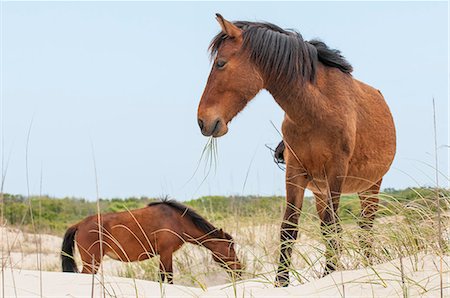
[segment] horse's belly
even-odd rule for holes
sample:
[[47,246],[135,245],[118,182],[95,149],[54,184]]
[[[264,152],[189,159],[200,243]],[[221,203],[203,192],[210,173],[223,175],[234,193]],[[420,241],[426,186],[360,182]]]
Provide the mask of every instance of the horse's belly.
[[149,252],[142,249],[138,250],[134,249],[135,250],[126,250],[122,248],[123,249],[118,251],[114,250],[108,250],[105,252],[105,256],[106,255],[112,259],[121,261],[126,262],[142,261],[153,257],[154,255],[155,254]]
[[[342,193],[356,193],[364,191],[368,189],[372,186],[380,181],[386,172],[388,170],[383,167],[369,167],[364,171],[349,171],[346,177],[342,186]],[[314,179],[308,183],[307,188],[313,192],[317,192],[321,193],[328,189],[328,184],[325,179],[325,177],[321,177],[323,178]]]
[[[375,184],[379,182],[389,169],[394,158],[395,152],[395,140],[390,142],[385,142],[383,147],[367,144],[363,147],[356,148],[348,163],[348,167],[344,182],[342,186],[342,193],[355,193],[365,191]],[[328,188],[328,184],[326,181],[326,173],[322,172],[326,164],[333,163],[333,158],[331,154],[324,153],[318,149],[312,148],[310,150],[298,150],[298,156],[305,170],[313,179],[306,187],[313,192],[322,192]]]
[[144,239],[140,239],[135,236],[129,235],[129,232],[121,229],[111,229],[109,234],[112,239],[105,239],[104,254],[115,260],[118,260],[126,262],[130,262],[144,260],[152,257],[155,255],[153,247],[154,247],[154,243],[149,243]]
[[[348,182],[344,182],[343,186],[342,187],[342,193],[345,194],[357,193],[362,192],[368,189],[376,183],[369,182],[369,180],[365,181],[360,180],[359,182],[354,181]],[[309,182],[306,188],[314,193],[327,193],[328,184],[324,181],[320,181],[316,179],[315,181]],[[377,182],[381,180],[381,176],[377,181]]]
[[389,169],[390,163],[383,165],[371,165],[361,166],[360,164],[356,165],[350,164],[346,179],[345,180],[342,191],[344,193],[351,193],[360,192],[366,190],[375,184],[379,182]]
[[[387,105],[384,103],[382,111],[358,123],[354,142],[349,159],[345,165],[337,162],[346,156],[341,147],[336,145],[336,139],[342,136],[328,134],[329,130],[316,131],[304,133],[299,132],[299,128],[291,121],[285,117],[283,124],[283,131],[284,137],[294,154],[289,150],[285,150],[285,156],[287,168],[296,169],[300,172],[306,172],[313,180],[308,183],[307,188],[314,192],[322,192],[328,188],[326,169],[344,167],[348,167],[342,187],[342,193],[355,193],[364,191],[380,181],[389,169],[395,156],[396,144],[395,127]],[[293,173],[294,176],[300,173]]]
[[[375,184],[380,182],[380,181],[389,169],[394,158],[395,152],[395,144],[388,148],[389,150],[383,154],[357,154],[352,157],[348,165],[348,168],[342,188],[342,193],[355,193],[365,191]],[[314,181],[309,182],[307,188],[314,192],[326,190],[328,186],[328,184],[325,177],[319,173],[312,173],[312,177],[315,177]]]
[[357,140],[363,144],[360,144],[356,147],[348,166],[347,175],[343,187],[343,193],[351,193],[363,191],[380,181],[389,169],[394,159],[396,149],[395,136],[395,131],[392,124],[381,128],[385,133],[384,135],[380,135],[380,130],[375,138],[374,133],[363,140]]

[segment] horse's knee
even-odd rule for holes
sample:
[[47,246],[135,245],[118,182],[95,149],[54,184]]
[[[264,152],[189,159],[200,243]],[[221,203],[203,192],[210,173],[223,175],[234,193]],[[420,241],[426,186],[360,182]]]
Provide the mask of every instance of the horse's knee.
[[281,242],[291,241],[295,241],[297,237],[298,231],[298,227],[293,225],[289,225],[289,226],[282,225],[280,233],[280,238]]

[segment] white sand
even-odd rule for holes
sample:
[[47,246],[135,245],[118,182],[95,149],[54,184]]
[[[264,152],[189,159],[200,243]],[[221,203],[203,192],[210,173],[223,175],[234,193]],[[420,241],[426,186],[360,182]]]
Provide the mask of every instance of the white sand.
[[[274,275],[270,273],[274,268],[267,256],[255,250],[263,246],[255,244],[261,240],[265,243],[274,242],[269,239],[255,239],[240,247],[250,261],[250,252],[255,253],[267,273],[257,279],[239,281],[235,284],[225,284],[227,279],[225,272],[212,262],[210,255],[205,249],[186,245],[176,258],[186,266],[200,266],[199,273],[208,266],[207,272],[203,271],[200,283],[209,287],[205,290],[188,286],[160,284],[155,282],[113,276],[124,269],[125,263],[109,260],[104,261],[104,287],[102,286],[101,275],[96,276],[73,273],[49,272],[61,270],[59,253],[62,239],[51,235],[34,236],[15,229],[0,229],[3,241],[2,245],[4,269],[0,279],[0,291],[4,291],[4,297],[40,297],[42,292],[42,297],[91,297],[91,291],[94,290],[94,297],[104,297],[100,294],[104,292],[106,297],[277,297],[349,297],[402,297],[405,290],[409,297],[439,297],[441,260],[438,256],[421,254],[403,259],[404,283],[403,287],[400,269],[400,260],[396,260],[369,268],[336,272],[324,278],[315,278],[316,274],[312,274],[311,269],[303,271],[301,263],[294,262],[301,276],[308,278],[301,283],[291,276],[292,284],[289,288],[273,288]],[[444,297],[450,297],[450,256],[443,256],[442,263]],[[181,278],[182,268],[175,268],[175,284],[193,284]],[[41,239],[40,253],[36,254],[36,239]],[[263,228],[268,230],[262,234],[270,238],[270,228]],[[299,243],[305,243],[310,241],[303,237]],[[317,270],[322,270],[319,262]],[[39,271],[38,260],[40,260],[41,266]],[[312,242],[315,247],[320,243]],[[317,250],[310,253],[317,254]],[[217,266],[216,272],[213,266]],[[191,268],[192,272],[197,272]]]
[[[161,284],[154,282],[108,276],[104,276],[106,297],[182,297],[311,297],[337,297],[342,296],[345,290],[345,297],[403,297],[399,259],[385,264],[374,266],[374,270],[364,269],[350,271],[336,272],[324,278],[315,280],[302,284],[295,284],[287,288],[275,288],[269,282],[262,279],[255,279],[238,282],[235,286],[229,284],[211,287],[205,290],[185,286]],[[92,289],[92,280],[93,276],[73,273],[41,272],[34,270],[21,270],[6,268],[3,273],[4,285],[0,282],[0,289],[4,290],[7,297],[39,297],[41,289],[43,297],[90,297]],[[409,297],[439,297],[439,276],[440,258],[432,255],[421,256],[419,261],[414,264],[408,259],[404,259],[405,287]],[[450,297],[449,282],[450,278],[449,267],[449,257],[445,255],[443,262],[444,297]],[[94,278],[94,289],[95,297],[101,297],[101,276],[97,275]]]

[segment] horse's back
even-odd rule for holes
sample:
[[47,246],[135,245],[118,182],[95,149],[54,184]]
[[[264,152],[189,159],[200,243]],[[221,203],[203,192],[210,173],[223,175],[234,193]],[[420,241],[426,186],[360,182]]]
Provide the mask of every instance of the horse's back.
[[[159,205],[121,212],[103,214],[101,219],[103,232],[102,236],[103,246],[103,253],[114,259],[118,259],[124,261],[130,261],[143,260],[158,254],[159,251],[173,247],[179,247],[180,243],[180,239],[174,235],[180,233],[178,224],[172,224],[176,222],[173,217],[177,215],[169,209],[170,207]],[[77,233],[77,242],[85,248],[87,248],[99,242],[99,236],[98,217],[95,215],[87,218],[79,223],[79,233]]]

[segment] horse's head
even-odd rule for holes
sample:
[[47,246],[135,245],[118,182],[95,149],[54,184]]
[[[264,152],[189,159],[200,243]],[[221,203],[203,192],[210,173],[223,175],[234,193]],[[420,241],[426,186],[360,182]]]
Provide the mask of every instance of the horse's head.
[[214,62],[198,108],[198,123],[203,135],[208,136],[219,137],[227,133],[228,129],[227,125],[246,105],[263,87],[263,80],[257,69],[250,59],[250,52],[243,47],[244,41],[243,31],[236,25],[226,20],[219,14],[217,14],[217,20],[222,28],[222,32],[218,34],[211,44],[210,48],[214,58]]
[[211,244],[211,248],[213,259],[223,267],[228,270],[228,273],[233,276],[240,276],[242,267],[240,262],[237,256],[234,246],[234,241],[232,236],[220,229],[218,232],[218,236],[210,240]]

